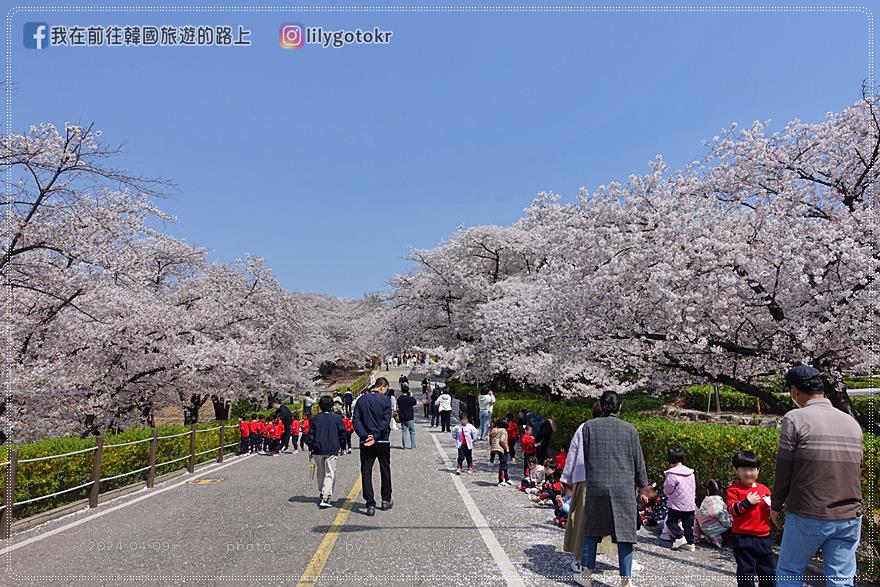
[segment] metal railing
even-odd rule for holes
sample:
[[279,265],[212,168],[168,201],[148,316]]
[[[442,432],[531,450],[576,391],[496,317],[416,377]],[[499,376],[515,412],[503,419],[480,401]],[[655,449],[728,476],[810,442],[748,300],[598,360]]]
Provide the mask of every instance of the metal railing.
[[[14,507],[52,498],[67,493],[91,487],[88,502],[90,508],[97,507],[102,483],[137,474],[147,472],[145,484],[146,488],[152,488],[155,483],[157,468],[185,460],[188,473],[194,472],[197,457],[219,450],[216,462],[222,463],[226,449],[237,445],[241,441],[225,444],[226,421],[217,427],[200,429],[193,423],[189,430],[182,433],[160,436],[156,428],[152,428],[152,435],[148,438],[131,441],[104,445],[104,436],[96,436],[95,446],[66,453],[23,459],[18,459],[18,449],[9,449],[6,462],[0,463],[0,468],[5,468],[5,484],[0,512],[0,539],[7,539],[11,534]],[[15,489],[18,471],[18,465],[72,456],[92,452],[92,479],[77,486],[15,502]],[[149,465],[131,471],[127,471],[108,477],[102,477],[102,458],[103,450],[139,444],[149,442]],[[182,457],[163,462],[157,462],[158,446],[159,441],[189,435],[189,452]],[[196,435],[200,433],[218,431],[218,446],[204,451],[196,452]]]

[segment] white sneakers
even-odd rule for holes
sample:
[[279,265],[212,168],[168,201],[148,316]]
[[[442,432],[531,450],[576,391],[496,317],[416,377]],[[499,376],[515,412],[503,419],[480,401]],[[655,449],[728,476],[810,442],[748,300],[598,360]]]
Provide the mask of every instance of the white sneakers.
[[671,547],[673,550],[677,550],[683,546],[687,544],[687,543],[686,539],[682,536],[682,537],[675,539],[672,543]]
[[579,585],[583,587],[592,587],[592,571],[586,568],[582,568],[581,572],[573,577],[574,581]]

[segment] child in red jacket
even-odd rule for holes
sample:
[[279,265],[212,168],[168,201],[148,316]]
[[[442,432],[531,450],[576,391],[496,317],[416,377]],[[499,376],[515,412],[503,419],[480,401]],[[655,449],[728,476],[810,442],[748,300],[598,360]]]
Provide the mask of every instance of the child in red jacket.
[[293,448],[293,452],[295,453],[299,452],[300,438],[300,427],[299,416],[297,413],[291,423],[291,437]]
[[246,454],[249,450],[249,444],[250,428],[248,423],[243,416],[239,416],[240,441],[240,445],[239,454]]
[[254,453],[259,451],[261,447],[261,436],[262,432],[261,423],[257,414],[251,414],[249,425],[250,433],[250,439],[249,452]]
[[351,440],[354,429],[352,420],[347,416],[343,418],[343,422],[345,426],[346,434],[346,444],[343,448],[347,454],[351,454]]
[[516,459],[515,454],[515,446],[520,434],[519,433],[519,427],[512,413],[508,413],[506,416],[508,423],[507,427],[508,437],[508,442],[510,457],[510,462],[514,463]]
[[280,440],[283,434],[284,426],[280,419],[280,417],[276,415],[273,420],[272,425],[272,431],[270,447],[272,456],[274,457],[279,455],[280,448],[281,444]]
[[534,438],[532,435],[532,428],[527,425],[524,428],[524,432],[521,438],[521,443],[524,460],[524,475],[528,477],[528,463],[529,457],[535,457],[537,450]]
[[759,587],[774,587],[776,562],[771,535],[770,506],[771,492],[766,486],[756,482],[759,472],[760,462],[756,455],[748,451],[740,451],[733,456],[732,461],[738,478],[737,482],[728,488],[726,498],[728,510],[732,516],[733,551],[737,564],[737,581],[739,585],[753,585],[756,577]]
[[556,468],[559,472],[564,470],[567,458],[567,450],[564,446],[560,451],[560,452],[556,454],[555,459]]

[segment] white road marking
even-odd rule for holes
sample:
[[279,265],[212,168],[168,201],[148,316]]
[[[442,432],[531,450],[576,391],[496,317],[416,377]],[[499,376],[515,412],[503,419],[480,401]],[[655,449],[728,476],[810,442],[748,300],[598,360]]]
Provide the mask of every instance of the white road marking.
[[[498,567],[507,586],[512,587],[526,587],[514,566],[478,508],[463,483],[461,477],[452,474],[453,482],[484,542]],[[451,469],[452,463],[437,437],[438,436],[431,434],[432,439],[446,466]]]
[[195,479],[248,459],[254,455],[250,454],[221,465],[208,468],[187,477],[183,480],[168,486],[152,490],[148,493],[104,510],[99,509],[94,513],[54,529],[50,530],[7,547],[0,550],[0,555],[6,554],[64,531],[90,521],[133,504],[150,498],[185,484]]

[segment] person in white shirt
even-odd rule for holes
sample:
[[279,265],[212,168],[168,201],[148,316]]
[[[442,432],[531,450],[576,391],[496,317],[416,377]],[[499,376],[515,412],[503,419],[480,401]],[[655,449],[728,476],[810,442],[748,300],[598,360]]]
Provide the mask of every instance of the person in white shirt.
[[466,460],[468,464],[467,473],[473,473],[473,458],[472,454],[474,442],[478,433],[477,429],[469,422],[467,416],[461,415],[459,424],[452,430],[452,435],[456,442],[458,452],[457,461],[456,474],[460,475],[463,462]]
[[487,387],[482,389],[478,398],[480,424],[479,433],[479,440],[484,440],[488,439],[489,433],[491,426],[494,406],[496,399],[491,389]]
[[438,408],[440,416],[441,428],[441,432],[450,432],[450,420],[452,408],[452,397],[444,388],[442,393],[437,399],[435,404]]

